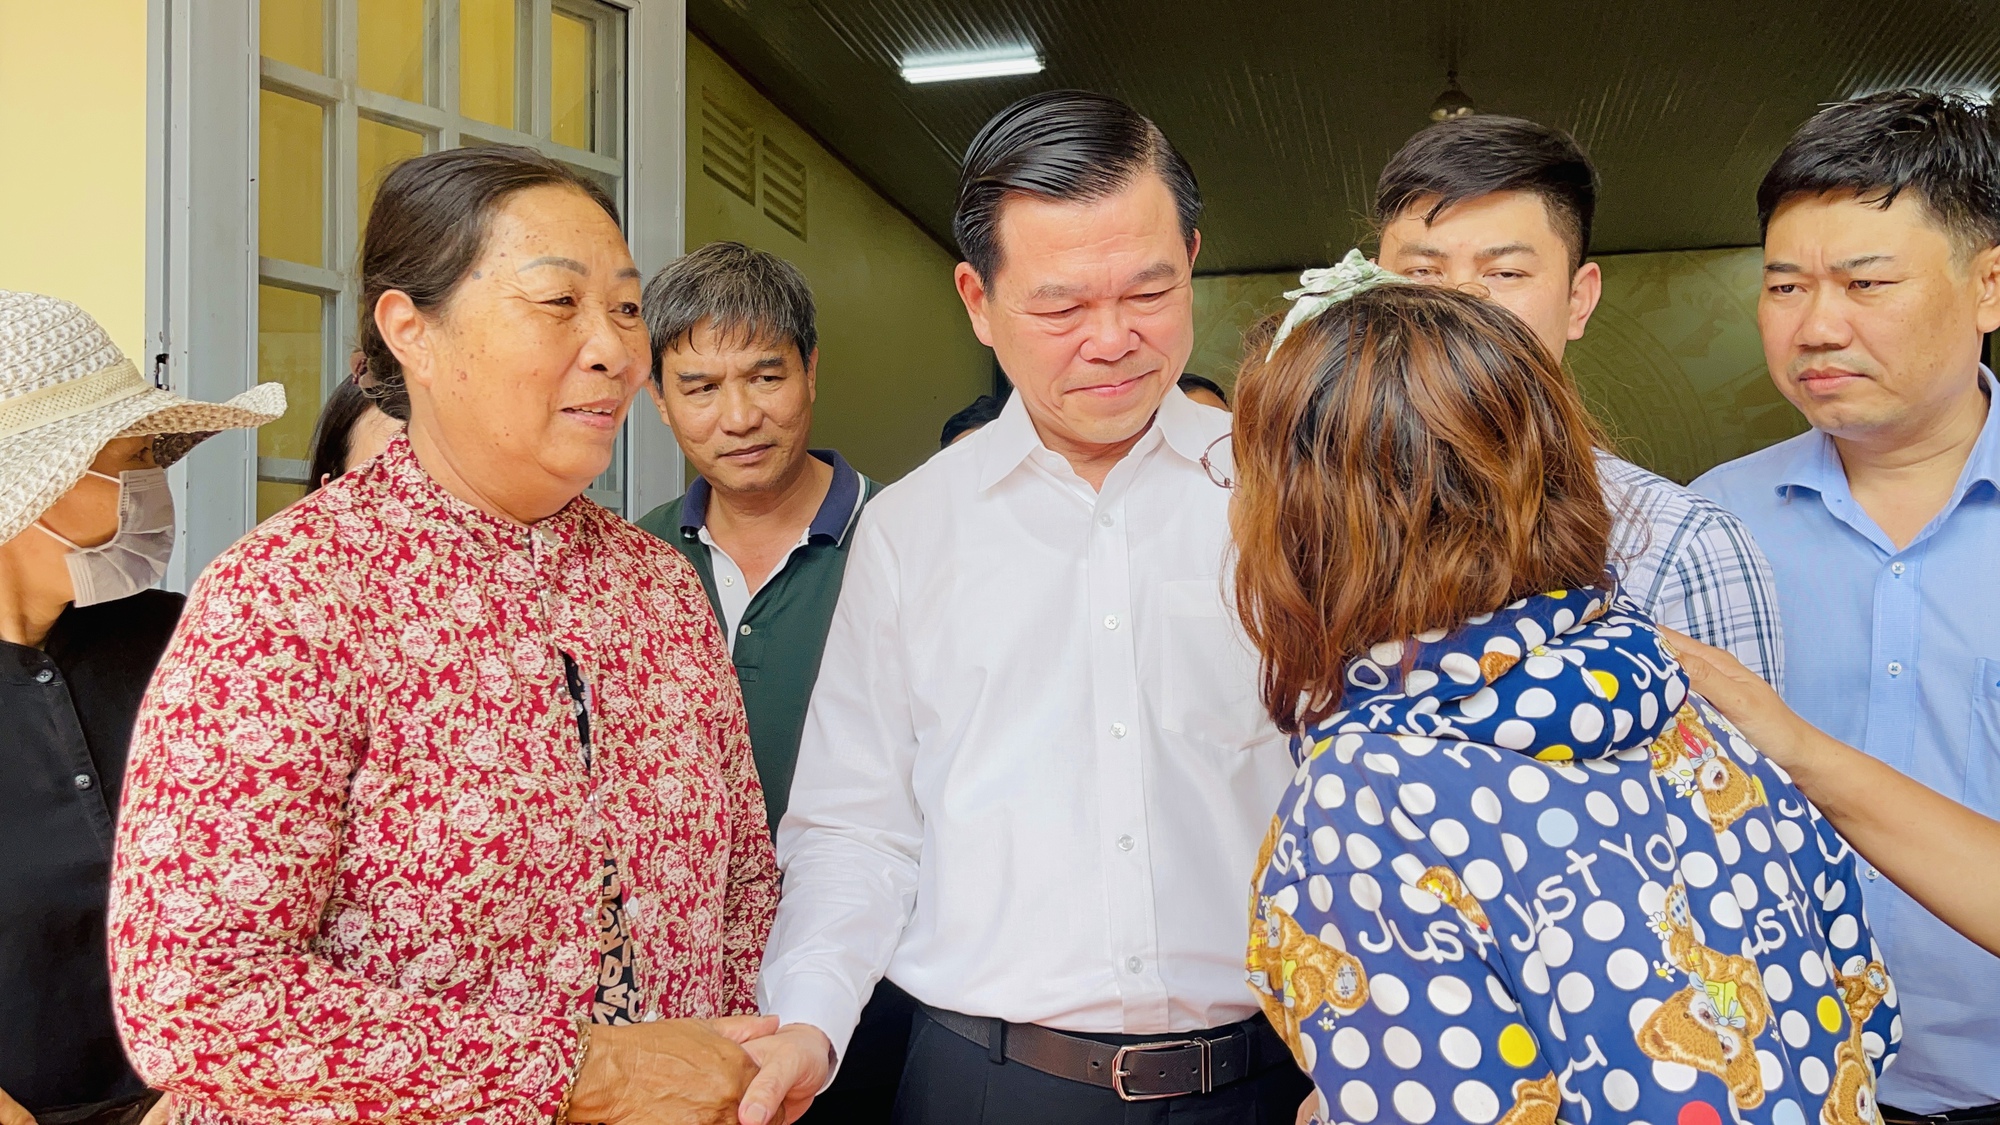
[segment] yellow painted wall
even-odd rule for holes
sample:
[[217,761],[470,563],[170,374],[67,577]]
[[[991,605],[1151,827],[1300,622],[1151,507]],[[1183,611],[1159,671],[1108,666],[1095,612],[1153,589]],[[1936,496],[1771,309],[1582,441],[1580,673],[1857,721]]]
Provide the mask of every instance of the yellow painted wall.
[[1807,428],[1803,417],[1778,392],[1769,377],[1756,324],[1756,306],[1762,283],[1762,251],[1751,249],[1626,254],[1603,258],[1604,296],[1583,338],[1571,344],[1565,357],[1587,399],[1625,456],[1683,484],[1711,467],[1801,433]]
[[0,288],[37,291],[77,302],[106,327],[119,347],[146,370],[145,336],[147,0],[0,0]]
[[[950,278],[957,260],[787,117],[707,45],[691,35],[688,41],[688,166],[685,244],[689,250],[718,239],[733,239],[786,258],[800,268],[812,285],[817,308],[821,353],[813,444],[838,449],[861,471],[884,482],[899,477],[935,451],[942,422],[991,386],[992,357],[973,335]],[[801,239],[702,170],[703,90],[807,167],[807,237]]]
[[[1586,399],[1625,457],[1683,483],[1711,467],[1803,432],[1805,421],[1777,392],[1766,371],[1755,321],[1762,253],[1756,248],[1625,254],[1600,257],[1605,293],[1584,337],[1568,346],[1565,359]],[[1259,316],[1284,307],[1281,292],[1296,285],[1295,273],[1198,277],[1195,282],[1196,347],[1188,369],[1232,385],[1243,331]]]

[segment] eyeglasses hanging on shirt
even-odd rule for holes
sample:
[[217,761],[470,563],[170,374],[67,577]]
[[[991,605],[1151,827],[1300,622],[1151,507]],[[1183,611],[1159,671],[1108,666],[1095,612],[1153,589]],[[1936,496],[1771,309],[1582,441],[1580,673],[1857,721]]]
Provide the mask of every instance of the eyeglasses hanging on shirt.
[[1226,433],[1212,441],[1204,450],[1199,462],[1211,483],[1220,488],[1234,491],[1236,483],[1232,476],[1233,468],[1233,458],[1227,461],[1219,461],[1216,457],[1216,447],[1230,440],[1231,435]]
[[[613,853],[607,848],[600,859],[600,898],[596,914],[600,963],[590,1019],[597,1024],[633,1024],[640,1018],[633,947],[624,913],[625,888],[621,869]],[[587,775],[593,770],[589,689],[573,656],[558,649],[563,662],[565,686],[573,706],[578,729],[582,764]]]

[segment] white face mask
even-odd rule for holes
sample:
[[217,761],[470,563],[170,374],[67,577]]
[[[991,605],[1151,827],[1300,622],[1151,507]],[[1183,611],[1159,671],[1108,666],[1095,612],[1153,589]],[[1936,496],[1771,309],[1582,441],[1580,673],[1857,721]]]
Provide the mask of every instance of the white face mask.
[[87,469],[87,474],[120,484],[120,509],[118,529],[110,540],[96,547],[82,548],[38,521],[34,525],[71,549],[65,560],[73,580],[74,604],[80,607],[120,600],[150,587],[164,575],[175,541],[174,510],[166,470],[157,468],[124,471],[117,477]]

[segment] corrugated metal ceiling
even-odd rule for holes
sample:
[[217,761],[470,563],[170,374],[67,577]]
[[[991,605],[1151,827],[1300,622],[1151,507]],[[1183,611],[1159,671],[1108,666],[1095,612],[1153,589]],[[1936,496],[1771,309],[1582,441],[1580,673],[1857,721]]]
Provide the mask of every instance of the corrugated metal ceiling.
[[[1595,248],[1599,253],[1754,243],[1754,185],[1791,130],[1821,103],[1889,85],[1920,83],[1991,91],[2000,85],[2000,4],[1990,0],[1806,0],[1760,4],[1731,0],[1475,3],[1451,0],[1358,4],[1145,0],[690,0],[690,24],[946,245],[958,155],[990,113],[1033,90],[1072,85],[1117,94],[1155,118],[1194,164],[1208,202],[1202,272],[1241,272],[1326,262],[1360,239],[1375,176],[1386,157],[1420,126],[1454,56],[1462,85],[1482,109],[1523,115],[1571,129],[1592,153],[1603,178]],[[1040,75],[911,87],[897,73],[904,57],[1021,45],[1034,46],[1049,64]]]

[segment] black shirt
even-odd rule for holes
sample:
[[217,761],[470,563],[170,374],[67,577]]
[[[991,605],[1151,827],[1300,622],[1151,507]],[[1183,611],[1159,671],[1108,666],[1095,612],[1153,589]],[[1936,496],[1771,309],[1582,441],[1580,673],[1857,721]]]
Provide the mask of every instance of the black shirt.
[[143,692],[182,612],[183,596],[150,590],[111,603],[65,610],[39,650],[0,641],[0,1087],[32,1113],[129,1098],[145,1089],[124,1058],[113,1021],[104,932],[114,830],[131,733]]

